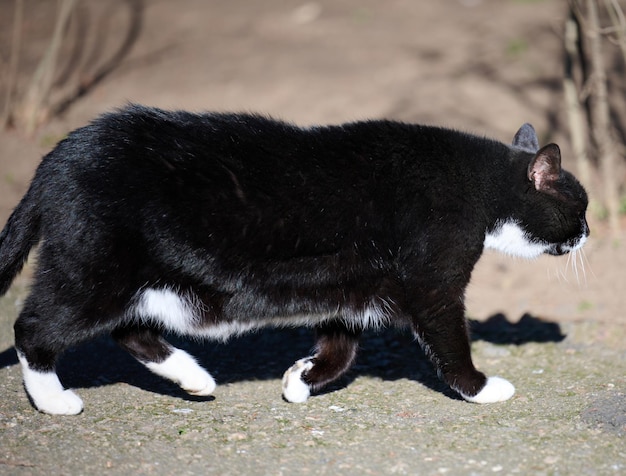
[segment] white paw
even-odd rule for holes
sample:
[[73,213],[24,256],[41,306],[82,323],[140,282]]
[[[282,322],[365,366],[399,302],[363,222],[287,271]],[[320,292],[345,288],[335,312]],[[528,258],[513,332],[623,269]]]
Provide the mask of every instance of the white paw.
[[514,386],[508,380],[498,377],[489,377],[485,385],[481,391],[473,397],[461,394],[464,399],[473,403],[485,404],[505,401],[511,398],[515,392]]
[[284,373],[282,382],[283,390],[283,396],[288,402],[297,403],[305,402],[310,397],[310,388],[302,379],[303,372],[310,370],[314,365],[311,360],[311,358],[305,358],[298,361]]
[[202,396],[207,396],[212,394],[216,388],[216,383],[212,376],[206,372],[202,372],[192,376],[188,376],[189,378],[180,382],[181,388],[191,395]]
[[33,401],[38,410],[44,413],[55,415],[76,415],[82,412],[83,408],[83,403],[80,397],[71,390],[63,390],[62,392],[54,394],[50,393],[42,398],[41,395],[36,398],[31,394],[30,394]]
[[57,374],[53,371],[45,372],[38,371],[31,369],[26,359],[22,354],[18,352],[18,357],[22,368],[24,384],[27,392],[36,408],[41,412],[56,415],[72,415],[79,414],[83,409],[83,402],[73,391],[64,389],[58,378]]
[[206,396],[211,394],[216,388],[216,383],[212,376],[197,363],[194,358],[184,351],[179,349],[174,349],[171,355],[162,362],[158,363],[151,362],[145,363],[146,367],[154,373],[177,383],[183,389],[190,394],[198,396]]

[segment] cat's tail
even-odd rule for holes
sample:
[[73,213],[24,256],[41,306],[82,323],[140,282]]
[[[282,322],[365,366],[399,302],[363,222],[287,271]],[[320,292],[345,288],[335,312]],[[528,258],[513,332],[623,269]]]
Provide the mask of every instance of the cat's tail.
[[0,235],[0,296],[6,293],[17,274],[21,271],[30,251],[39,241],[41,218],[37,187],[33,184],[11,215]]

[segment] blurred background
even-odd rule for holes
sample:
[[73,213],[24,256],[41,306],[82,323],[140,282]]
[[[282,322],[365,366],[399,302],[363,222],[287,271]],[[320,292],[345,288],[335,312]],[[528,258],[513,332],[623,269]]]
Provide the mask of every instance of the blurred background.
[[427,3],[410,0],[323,0],[319,1],[267,0],[260,2],[233,0],[0,0],[0,224],[4,222],[25,191],[40,158],[70,131],[99,114],[132,101],[165,108],[259,112],[300,124],[335,123],[370,118],[385,118],[447,126],[509,142],[522,122],[532,122],[543,144],[556,141],[562,148],[564,167],[576,171],[591,193],[590,220],[593,234],[584,256],[557,259],[549,257],[528,263],[488,254],[478,266],[468,297],[468,313],[482,319],[502,313],[513,322],[526,313],[553,318],[626,323],[624,300],[626,253],[624,249],[626,86],[626,25],[624,0],[445,0]]

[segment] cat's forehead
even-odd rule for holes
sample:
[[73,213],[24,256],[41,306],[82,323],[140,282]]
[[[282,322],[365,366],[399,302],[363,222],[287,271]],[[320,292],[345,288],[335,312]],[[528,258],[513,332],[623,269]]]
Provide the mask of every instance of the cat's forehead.
[[561,178],[557,183],[560,192],[567,198],[582,204],[584,204],[585,209],[588,204],[588,196],[585,189],[575,177],[573,174],[566,170],[562,170]]

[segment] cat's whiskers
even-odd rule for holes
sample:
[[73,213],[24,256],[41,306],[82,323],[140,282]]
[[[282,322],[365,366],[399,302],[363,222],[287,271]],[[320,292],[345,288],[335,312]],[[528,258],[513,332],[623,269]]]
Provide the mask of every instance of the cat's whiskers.
[[571,267],[572,270],[576,278],[576,281],[579,287],[587,285],[587,275],[585,263],[586,258],[585,256],[584,249],[580,248],[571,251],[568,257],[567,268]]
[[585,253],[584,249],[581,249],[582,253],[581,254],[581,261],[583,262],[583,266],[585,266],[589,269],[591,276],[594,280],[598,280],[597,276],[593,270],[593,269],[590,262]]
[[556,278],[559,283],[562,284],[561,276],[562,274],[560,269],[558,266],[554,268],[548,267],[547,270],[547,276],[549,281],[552,281],[552,279]]
[[578,256],[580,260],[580,264],[583,272],[584,282],[586,286],[587,283],[587,269],[589,269],[591,273],[591,276],[595,279],[597,279],[586,256],[585,250],[581,248],[579,251]]
[[586,286],[586,273],[585,266],[584,262],[582,258],[582,251],[576,252],[575,259],[576,262],[580,261],[579,269],[581,270],[582,278],[583,282]]
[[568,254],[567,261],[564,267],[560,264],[562,263],[557,263],[556,267],[555,268],[555,276],[560,284],[569,284],[569,280],[567,276],[567,270],[569,267],[569,260],[572,258]]
[[584,248],[578,248],[571,251],[567,254],[567,259],[564,266],[562,265],[562,261],[553,268],[548,268],[547,272],[549,280],[556,278],[559,283],[568,285],[572,284],[571,280],[568,276],[573,275],[576,279],[576,283],[578,287],[583,287],[587,285],[587,270],[589,269],[591,276],[597,280],[596,276],[591,267],[585,252]]
[[[569,268],[570,269],[575,272],[574,273],[574,274],[577,278],[576,272],[575,265],[572,265],[572,257],[574,256],[575,252],[576,251],[571,251],[573,252],[568,253],[567,258],[563,272],[565,277],[568,273]],[[568,284],[569,284],[569,280],[566,280]]]
[[582,274],[583,279],[585,276],[585,267],[583,264],[582,269],[578,267],[578,259],[579,255],[578,251],[572,251],[572,268],[574,271],[575,276],[576,274],[576,281],[580,287],[580,275]]

